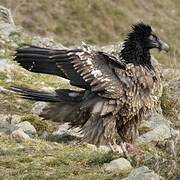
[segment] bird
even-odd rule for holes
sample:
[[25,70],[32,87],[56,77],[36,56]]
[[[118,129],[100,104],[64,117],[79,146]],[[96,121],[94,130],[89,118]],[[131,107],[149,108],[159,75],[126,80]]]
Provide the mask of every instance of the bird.
[[68,122],[72,128],[79,127],[83,136],[81,141],[99,146],[102,145],[108,145],[113,146],[117,145],[118,138],[121,142],[134,143],[139,135],[138,128],[146,112],[153,110],[156,106],[158,102],[156,94],[159,90],[161,85],[161,74],[159,69],[151,56],[150,50],[155,49],[169,51],[169,46],[158,37],[151,26],[143,22],[139,22],[132,25],[122,44],[122,48],[116,54],[112,54],[97,50],[91,46],[83,43],[77,48],[56,49],[44,48],[31,45],[25,45],[17,49],[15,54],[14,59],[21,66],[29,71],[37,73],[42,73],[59,76],[68,80],[71,85],[79,88],[78,90],[64,89],[57,89],[54,93],[14,86],[10,89],[24,99],[31,100],[48,102],[48,107],[47,105],[39,115],[45,119],[57,122]]

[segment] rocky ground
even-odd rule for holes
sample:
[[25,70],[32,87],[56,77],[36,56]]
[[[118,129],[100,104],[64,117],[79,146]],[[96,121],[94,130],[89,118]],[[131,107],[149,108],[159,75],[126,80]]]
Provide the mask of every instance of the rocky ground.
[[[39,112],[46,103],[36,103],[20,99],[7,90],[11,85],[21,85],[33,88],[34,87],[51,91],[58,87],[72,88],[61,78],[30,73],[20,67],[12,61],[14,49],[23,43],[29,43],[40,46],[59,48],[65,48],[60,44],[55,43],[52,39],[37,37],[32,37],[22,32],[22,30],[14,25],[12,18],[0,18],[0,144],[0,179],[98,179],[157,180],[161,179],[178,180],[180,177],[180,91],[180,69],[175,70],[167,68],[163,70],[164,79],[163,84],[163,90],[161,96],[161,102],[158,111],[149,113],[141,124],[140,131],[140,136],[137,140],[136,146],[142,150],[141,153],[129,150],[130,153],[128,158],[121,154],[112,153],[109,148],[104,146],[98,148],[92,145],[87,144],[79,145],[78,141],[81,136],[78,129],[68,130],[68,123],[60,125],[45,121],[38,117]],[[110,46],[102,47],[104,51],[112,52],[113,49],[119,49],[119,44]]]

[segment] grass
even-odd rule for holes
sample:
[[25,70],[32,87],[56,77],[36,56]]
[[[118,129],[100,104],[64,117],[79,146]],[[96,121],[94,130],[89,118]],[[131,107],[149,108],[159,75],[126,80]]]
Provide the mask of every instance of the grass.
[[[180,25],[180,6],[178,0],[151,1],[137,0],[108,1],[108,0],[87,1],[79,0],[63,1],[54,0],[53,3],[47,0],[19,0],[15,1],[11,0],[1,0],[1,5],[5,5],[12,10],[16,24],[24,27],[24,30],[30,34],[37,34],[43,36],[53,36],[56,40],[66,45],[71,45],[76,44],[82,40],[92,43],[101,44],[112,43],[121,41],[129,29],[130,25],[140,19],[153,25],[160,36],[171,45],[171,50],[170,54],[164,54],[153,51],[158,60],[167,67],[180,68],[180,44],[178,40],[180,36],[178,29]],[[122,174],[105,172],[102,165],[114,159],[119,157],[115,154],[109,153],[101,153],[93,151],[84,145],[65,145],[61,139],[55,139],[56,143],[52,138],[45,141],[36,139],[29,142],[19,143],[7,136],[0,135],[0,179],[84,179],[120,179]],[[5,70],[0,73],[0,85],[6,88],[12,85],[16,85],[39,89],[43,89],[45,87],[50,90],[58,88],[72,88],[58,77],[31,73],[21,68],[15,63],[11,61],[14,50],[14,48],[23,43],[31,43],[32,39],[31,36],[18,32],[11,34],[10,39],[0,39],[0,49],[5,49],[0,55],[1,58],[6,59],[14,66],[10,71],[10,77]],[[146,165],[167,179],[177,179],[179,175],[176,170],[179,168],[179,160],[173,158],[163,144],[161,148],[151,144],[141,148],[145,150],[145,157],[133,157],[133,166],[138,167],[142,165]],[[30,112],[33,102],[30,101],[20,100],[12,94],[0,92],[0,109],[2,114],[18,114],[23,116],[22,120],[30,121],[36,128],[40,134],[44,131],[48,131],[51,126]],[[171,101],[165,91],[162,98],[162,106],[164,114],[170,119],[176,128],[180,128],[176,123],[173,111],[175,103]],[[174,159],[178,167],[171,171],[169,170],[173,165]],[[159,161],[155,156],[157,153],[159,157]],[[176,157],[180,157],[179,150]]]
[[[27,142],[23,142],[19,143],[7,136],[1,135],[0,140],[1,147],[0,148],[0,179],[9,179],[7,180],[16,179],[18,180],[23,179],[31,180],[30,179],[71,179],[75,180],[84,179],[114,180],[122,178],[127,175],[120,172],[106,172],[103,167],[104,163],[108,163],[112,160],[121,157],[116,154],[109,152],[110,153],[105,153],[92,150],[89,146],[83,145],[69,145],[62,143],[53,142],[37,139]],[[149,144],[141,147],[145,152],[144,156],[136,156],[132,157],[132,165],[135,167],[143,166],[143,165],[147,166],[154,171],[164,177],[168,180],[177,180],[179,176],[179,170],[180,166],[179,161],[180,149],[178,149],[177,154],[177,159],[174,158],[166,146],[164,141],[164,144],[156,146]]]
[[37,140],[29,142],[23,143],[18,143],[11,139],[6,136],[1,136],[0,139],[1,146],[0,149],[0,179],[63,179],[119,179],[120,175],[116,173],[108,173],[104,171],[102,167],[104,163],[110,162],[111,160],[115,158],[113,154],[109,153],[102,153],[93,151],[85,146],[81,145],[72,146],[68,145],[42,141],[43,140]]
[[167,67],[180,67],[180,44],[178,40],[180,36],[178,32],[180,24],[180,8],[178,0],[171,0],[173,1],[166,0],[162,1],[126,0],[119,1],[97,0],[90,1],[76,0],[67,1],[65,0],[54,0],[53,3],[48,0],[19,0],[15,1],[11,0],[1,0],[1,4],[11,9],[13,15],[15,20],[16,24],[22,26],[26,32],[37,35],[54,37],[56,41],[58,41],[65,45],[69,45],[78,44],[81,40],[95,44],[108,44],[120,41],[122,41],[129,30],[130,25],[140,20],[151,24],[162,39],[167,42],[171,47],[171,52],[168,54],[153,52],[156,58]]

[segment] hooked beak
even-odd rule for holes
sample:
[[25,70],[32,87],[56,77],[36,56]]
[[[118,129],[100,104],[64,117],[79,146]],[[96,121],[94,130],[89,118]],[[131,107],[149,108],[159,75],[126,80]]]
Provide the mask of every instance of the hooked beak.
[[166,52],[168,52],[170,48],[167,43],[163,42],[164,41],[159,40],[159,49],[160,51],[163,50]]

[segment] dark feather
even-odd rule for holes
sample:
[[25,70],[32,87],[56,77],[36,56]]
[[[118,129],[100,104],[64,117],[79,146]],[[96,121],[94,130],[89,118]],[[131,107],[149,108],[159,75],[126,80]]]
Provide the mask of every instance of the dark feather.
[[167,51],[167,45],[162,46],[162,41],[155,35],[150,26],[143,23],[133,24],[132,30],[124,40],[123,47],[116,56],[95,50],[86,44],[82,44],[81,48],[75,49],[69,49],[57,50],[28,46],[17,49],[15,60],[23,67],[30,71],[40,73],[54,74],[70,80],[70,84],[86,90],[80,92],[69,90],[59,90],[54,93],[51,93],[16,87],[10,88],[15,92],[22,97],[26,99],[45,101],[50,103],[39,116],[55,121],[69,122],[72,127],[81,127],[84,135],[83,141],[98,145],[103,144],[115,144],[115,134],[118,133],[123,141],[133,142],[138,135],[138,126],[144,115],[148,111],[156,107],[157,101],[154,100],[155,92],[160,90],[160,74],[158,66],[153,64],[149,49],[154,48],[162,49],[163,46]]

